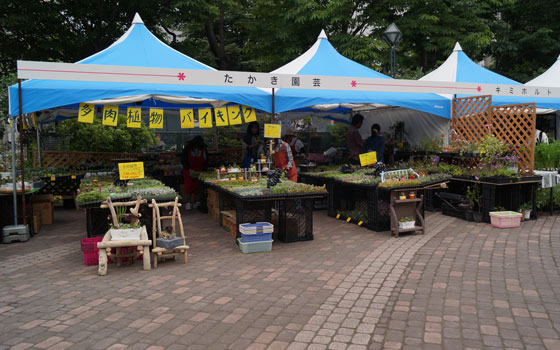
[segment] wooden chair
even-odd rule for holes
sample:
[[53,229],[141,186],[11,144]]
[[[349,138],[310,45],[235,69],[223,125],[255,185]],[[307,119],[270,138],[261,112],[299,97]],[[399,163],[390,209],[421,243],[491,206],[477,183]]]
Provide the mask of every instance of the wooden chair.
[[[153,209],[153,222],[152,239],[153,245],[152,252],[153,256],[154,268],[157,268],[158,258],[165,259],[172,257],[175,261],[177,256],[183,254],[185,265],[188,261],[188,256],[187,251],[189,247],[186,242],[183,225],[179,208],[182,204],[178,202],[179,198],[177,196],[173,202],[159,203],[152,199],[152,204],[148,205]],[[178,221],[178,232],[182,241],[182,245],[173,248],[157,247],[157,237],[164,238],[170,237],[171,234],[166,231],[168,230],[162,230],[162,220],[171,220],[171,231],[177,233],[176,228],[176,221]],[[165,216],[160,216],[160,208],[169,208],[173,208],[171,215]]]
[[[143,266],[144,270],[150,270],[151,268],[149,248],[153,241],[148,239],[146,227],[143,225],[140,235],[140,240],[123,240],[113,241],[111,235],[111,230],[108,230],[103,239],[98,245],[99,252],[98,275],[107,275],[107,260],[109,256],[115,263],[118,267],[122,258],[129,258],[133,262],[138,256],[143,255]],[[126,202],[119,202],[113,203],[109,197],[101,204],[101,208],[108,208],[110,211],[114,227],[119,228],[118,218],[114,207],[132,207],[129,212],[138,217],[140,216],[139,211],[140,205],[146,203],[139,195],[136,201]],[[136,247],[138,251],[122,253],[120,249],[124,247]],[[115,253],[111,253],[114,247]]]

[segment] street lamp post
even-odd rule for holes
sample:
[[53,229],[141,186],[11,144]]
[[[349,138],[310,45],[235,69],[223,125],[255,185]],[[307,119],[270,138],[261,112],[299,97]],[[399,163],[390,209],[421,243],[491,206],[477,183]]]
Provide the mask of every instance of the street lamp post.
[[394,79],[396,72],[396,58],[395,51],[397,46],[402,42],[403,36],[402,32],[398,28],[395,23],[393,23],[387,27],[383,34],[383,38],[385,42],[389,45],[390,49],[390,65],[391,75]]

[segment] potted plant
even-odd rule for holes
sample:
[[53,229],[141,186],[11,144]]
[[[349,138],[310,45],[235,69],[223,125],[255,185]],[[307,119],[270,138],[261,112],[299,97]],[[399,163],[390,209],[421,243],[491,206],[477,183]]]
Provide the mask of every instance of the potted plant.
[[127,213],[127,207],[119,206],[114,208],[117,215],[118,224],[116,225],[113,224],[110,230],[111,234],[111,240],[117,241],[120,240],[140,240],[140,236],[142,230],[138,216],[132,213]]
[[415,226],[415,218],[412,216],[404,216],[399,219],[399,228],[401,229],[405,229],[414,228]]
[[523,220],[529,220],[531,216],[532,207],[532,203],[528,202],[526,202],[520,206],[520,210],[523,216],[522,217]]
[[472,208],[476,207],[478,211],[472,211],[473,221],[478,223],[482,221],[482,201],[483,197],[480,191],[480,188],[478,184],[473,185],[475,186],[468,186],[467,189],[466,196],[470,203]]

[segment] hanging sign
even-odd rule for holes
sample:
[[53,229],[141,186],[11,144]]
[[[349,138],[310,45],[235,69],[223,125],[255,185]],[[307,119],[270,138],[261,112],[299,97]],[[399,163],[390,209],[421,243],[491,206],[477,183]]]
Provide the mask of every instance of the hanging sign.
[[103,111],[102,124],[104,125],[113,126],[117,126],[118,114],[118,106],[105,106],[103,107]]
[[212,126],[212,110],[208,108],[203,108],[205,109],[200,109],[198,110],[199,122],[199,127],[202,128],[211,128]]
[[237,125],[242,124],[241,111],[240,106],[228,106],[227,109],[227,113],[230,125]]
[[127,109],[127,127],[130,128],[141,128],[141,108],[134,107],[130,107],[128,108]]
[[86,103],[80,103],[78,113],[78,122],[85,123],[93,123],[94,117],[94,105]]
[[361,166],[365,166],[377,163],[377,158],[375,150],[374,152],[371,152],[360,154],[359,155],[360,162]]
[[281,124],[265,124],[264,127],[264,137],[267,138],[281,138]]
[[256,114],[254,108],[246,106],[242,106],[242,110],[245,122],[246,123],[252,122],[257,120],[256,118]]
[[143,162],[132,162],[128,163],[118,163],[119,172],[120,180],[139,179],[144,178],[144,167]]
[[150,108],[149,113],[149,128],[154,128],[159,129],[163,128],[163,109],[160,109]]
[[181,128],[183,129],[194,128],[194,113],[193,109],[180,109],[180,118]]
[[228,124],[228,120],[227,111],[226,107],[222,107],[220,108],[216,108],[214,109],[214,113],[216,124],[216,126],[227,126]]

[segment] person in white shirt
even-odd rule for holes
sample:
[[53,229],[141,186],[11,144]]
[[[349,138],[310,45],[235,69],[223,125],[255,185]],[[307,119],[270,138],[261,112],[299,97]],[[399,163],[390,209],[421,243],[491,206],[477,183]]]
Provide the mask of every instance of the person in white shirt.
[[540,130],[536,129],[535,138],[535,142],[536,144],[541,143],[548,143],[548,138],[545,132]]

